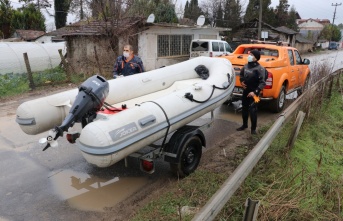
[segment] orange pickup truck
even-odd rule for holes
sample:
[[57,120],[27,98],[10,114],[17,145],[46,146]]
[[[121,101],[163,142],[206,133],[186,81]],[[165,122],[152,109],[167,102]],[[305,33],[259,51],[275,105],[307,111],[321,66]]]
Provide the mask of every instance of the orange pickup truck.
[[254,49],[260,50],[261,56],[259,63],[266,68],[268,72],[268,77],[266,80],[266,85],[260,95],[260,100],[270,102],[270,109],[274,112],[281,112],[284,107],[286,95],[296,91],[301,94],[308,86],[310,75],[310,70],[308,66],[310,63],[310,59],[302,59],[297,49],[293,47],[270,44],[245,44],[239,45],[233,53],[228,56],[223,56],[232,63],[236,74],[236,86],[233,93],[233,100],[238,100],[242,95],[243,90],[240,83],[239,76],[240,70],[247,62],[248,52]]

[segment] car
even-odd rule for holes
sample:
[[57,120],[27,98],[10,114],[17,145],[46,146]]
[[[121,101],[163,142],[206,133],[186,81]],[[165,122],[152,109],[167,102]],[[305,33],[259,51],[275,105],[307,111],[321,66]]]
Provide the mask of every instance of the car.
[[241,99],[243,89],[240,80],[240,70],[247,62],[248,53],[255,49],[260,51],[261,55],[259,62],[268,72],[265,86],[260,95],[260,100],[269,102],[270,106],[270,110],[277,113],[282,111],[285,105],[285,101],[286,95],[296,91],[300,94],[308,88],[310,76],[310,71],[309,67],[310,61],[309,59],[302,59],[298,50],[285,44],[256,43],[246,44],[239,45],[231,55],[223,57],[230,61],[234,68],[236,76],[236,83],[233,95],[232,102]]
[[208,39],[195,39],[191,41],[190,50],[190,59],[201,56],[214,57],[222,56],[224,55],[228,55],[233,51],[229,44],[225,41],[220,40]]
[[328,50],[338,50],[338,43],[336,42],[330,42],[329,45]]

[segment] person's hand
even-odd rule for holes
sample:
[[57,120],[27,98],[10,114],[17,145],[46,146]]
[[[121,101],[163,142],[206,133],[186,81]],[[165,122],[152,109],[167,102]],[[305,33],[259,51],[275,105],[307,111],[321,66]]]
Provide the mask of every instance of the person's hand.
[[252,97],[256,96],[254,92],[250,92],[247,96],[248,97]]
[[244,90],[245,88],[246,90],[247,86],[244,82],[241,82],[241,84]]

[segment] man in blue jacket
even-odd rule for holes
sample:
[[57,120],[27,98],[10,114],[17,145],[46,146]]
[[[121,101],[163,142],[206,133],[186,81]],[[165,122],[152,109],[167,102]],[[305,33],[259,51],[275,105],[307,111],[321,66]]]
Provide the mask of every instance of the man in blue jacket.
[[133,47],[130,45],[125,45],[124,47],[123,54],[118,57],[114,66],[113,74],[113,78],[117,78],[119,76],[127,76],[135,74],[144,72],[144,68],[142,60],[137,56],[136,57],[133,53]]

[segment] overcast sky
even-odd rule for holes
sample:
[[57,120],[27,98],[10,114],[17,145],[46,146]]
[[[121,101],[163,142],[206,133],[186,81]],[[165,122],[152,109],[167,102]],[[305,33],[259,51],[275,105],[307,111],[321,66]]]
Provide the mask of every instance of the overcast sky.
[[[334,2],[331,0],[330,1],[324,0],[288,0],[288,2],[291,6],[293,5],[298,12],[302,19],[306,19],[310,18],[317,19],[329,19],[332,24],[333,19],[335,8],[332,4],[339,4],[343,2],[343,0],[338,0]],[[341,6],[337,6],[335,19],[334,24],[338,24],[343,23],[343,4],[339,5]],[[47,20],[46,23],[46,27],[48,32],[54,30],[55,26],[53,17],[46,16]],[[176,4],[176,8],[180,8],[181,4],[183,9],[187,0],[173,0]],[[18,2],[18,0],[11,0],[12,6],[16,8],[23,4]],[[76,22],[76,18],[72,15],[68,15],[67,23],[72,22]],[[275,8],[279,4],[279,0],[272,0],[271,6]],[[249,0],[241,0],[241,2],[245,7]],[[200,6],[204,1],[212,1],[210,0],[198,0]],[[53,15],[53,8],[49,10]],[[49,0],[49,1],[53,3],[53,0]]]
[[[328,0],[288,0],[288,4],[292,6],[293,5],[298,12],[302,19],[314,18],[315,19],[329,19],[332,24],[335,8],[332,4],[338,4],[342,3],[339,7],[337,5],[336,16],[334,24],[338,24],[343,23],[343,4],[343,0],[332,1],[332,0],[326,1]],[[187,0],[173,0],[176,1],[177,8],[181,3],[184,6]],[[272,4],[270,5],[275,8],[279,4],[279,0],[271,0]],[[241,0],[241,3],[245,6],[250,0]],[[210,0],[198,0],[200,6],[202,2]]]

